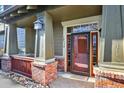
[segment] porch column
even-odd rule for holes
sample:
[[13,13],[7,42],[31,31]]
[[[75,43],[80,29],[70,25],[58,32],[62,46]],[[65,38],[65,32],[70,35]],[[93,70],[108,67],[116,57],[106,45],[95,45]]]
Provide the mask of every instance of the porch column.
[[26,49],[25,47],[26,53],[27,54],[34,54],[35,42],[35,32],[34,28],[30,27],[25,27],[26,31],[25,32],[25,39],[26,43],[25,41]]
[[[98,67],[95,71],[96,79],[96,87],[124,87],[123,80],[124,73],[121,72],[124,70],[124,38],[124,6],[114,5],[116,6],[106,5],[108,6],[104,5],[102,9],[103,9],[102,18],[102,23],[101,40],[101,46],[100,57],[101,59],[99,63],[99,69]],[[120,82],[116,81],[119,80]]]
[[6,35],[5,40],[5,49],[4,54],[1,61],[2,70],[6,71],[10,71],[11,69],[11,60],[9,56],[10,55],[19,53],[18,52],[17,37],[16,25],[14,24],[9,24],[7,25],[6,25],[5,29],[6,33],[5,37]]
[[37,44],[35,50],[37,50],[37,46],[39,46],[38,50],[39,52],[38,56],[36,57],[32,67],[32,79],[33,79],[38,82],[44,85],[46,85],[50,83],[51,82],[56,79],[57,75],[57,63],[55,62],[54,53],[54,48],[53,33],[53,29],[52,18],[47,12],[43,12],[43,13],[37,15],[37,18],[43,22],[43,29],[39,30],[37,30],[39,31],[35,33],[38,35],[36,35],[37,37],[35,38],[40,40],[35,44]]
[[103,20],[102,29],[101,33],[102,32],[101,36],[104,42],[104,44],[103,48],[100,48],[104,50],[103,54],[102,58],[103,56],[103,62],[122,62],[124,61],[123,58],[123,50],[122,52],[123,48],[123,31],[122,26],[123,28],[122,23],[122,15],[121,6],[103,6],[103,15],[102,22]]

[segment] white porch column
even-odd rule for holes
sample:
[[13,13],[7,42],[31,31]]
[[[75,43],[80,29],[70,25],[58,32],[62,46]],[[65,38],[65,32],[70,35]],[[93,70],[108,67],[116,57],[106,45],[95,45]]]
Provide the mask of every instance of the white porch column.
[[5,37],[6,35],[5,40],[5,51],[3,52],[5,52],[1,60],[1,62],[2,70],[6,71],[10,71],[11,69],[11,60],[9,56],[10,55],[19,53],[18,52],[17,37],[16,25],[14,24],[7,24],[5,27],[6,33]]
[[16,25],[14,24],[8,24],[6,25],[5,26],[5,43],[4,41],[5,44],[4,45],[5,49],[4,54],[9,55],[13,54],[17,54],[18,52],[18,47],[17,40],[17,36]]
[[[37,45],[34,46],[36,46],[35,48],[35,54],[37,50],[38,52],[39,50],[39,54],[37,58],[36,56],[34,63],[33,62],[32,73],[32,78],[36,81],[45,85],[49,83],[55,79],[56,79],[57,75],[56,77],[57,73],[57,65],[55,61],[54,54],[54,48],[53,33],[53,29],[52,18],[47,12],[43,12],[43,13],[37,15],[37,18],[43,22],[43,29],[39,30],[36,30],[39,32],[36,32],[36,39],[40,39],[38,40],[40,41],[36,40],[37,41],[39,42],[36,42]],[[40,72],[39,75],[35,72],[38,71]],[[37,46],[39,46],[39,49],[36,48],[38,48]]]
[[9,55],[13,54],[17,54],[18,52],[18,47],[17,40],[17,36],[16,25],[14,24],[9,24],[5,26],[5,35],[6,33],[5,38],[5,49],[4,54]]
[[39,31],[37,29],[35,36],[35,48],[34,57],[36,57],[34,58],[39,57],[39,49],[38,51],[39,47],[39,39],[40,41],[39,36]]
[[17,54],[18,52],[18,48],[17,35],[17,29],[15,24],[11,24],[10,23],[9,27],[8,31],[9,30],[8,32],[7,43],[8,41],[7,46],[7,50],[9,51],[7,51],[9,55],[13,54]]

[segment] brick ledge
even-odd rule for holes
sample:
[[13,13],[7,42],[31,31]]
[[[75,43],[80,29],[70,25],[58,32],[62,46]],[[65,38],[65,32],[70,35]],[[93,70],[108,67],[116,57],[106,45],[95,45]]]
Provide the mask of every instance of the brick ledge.
[[120,80],[124,80],[124,72],[120,72],[120,71],[107,68],[105,68],[99,67],[98,69],[98,67],[94,69],[96,78],[98,76],[108,78]]

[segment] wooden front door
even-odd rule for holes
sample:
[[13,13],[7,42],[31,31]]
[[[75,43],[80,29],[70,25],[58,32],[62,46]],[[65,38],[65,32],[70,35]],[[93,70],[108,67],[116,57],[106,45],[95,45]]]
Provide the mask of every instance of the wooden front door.
[[71,63],[72,67],[71,65],[71,71],[75,73],[87,75],[89,74],[89,57],[88,59],[89,55],[89,34],[75,34],[73,35],[72,36],[72,43],[73,41],[72,46],[72,65]]

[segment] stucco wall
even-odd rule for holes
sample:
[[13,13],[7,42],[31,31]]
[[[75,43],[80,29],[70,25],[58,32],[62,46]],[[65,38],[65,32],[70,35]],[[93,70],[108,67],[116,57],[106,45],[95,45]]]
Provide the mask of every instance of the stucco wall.
[[55,52],[54,50],[54,55],[57,55],[62,56],[63,54],[63,28],[61,24],[62,23],[57,22],[59,23],[54,23],[53,26],[54,40],[54,46]]

